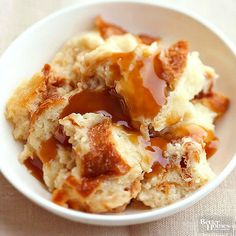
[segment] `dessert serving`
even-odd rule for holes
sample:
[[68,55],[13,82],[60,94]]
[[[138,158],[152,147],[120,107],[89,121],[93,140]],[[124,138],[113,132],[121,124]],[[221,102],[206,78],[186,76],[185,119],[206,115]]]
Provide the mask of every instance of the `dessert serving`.
[[189,52],[188,42],[181,40],[165,48],[160,39],[143,34],[132,34],[117,26],[106,22],[98,16],[95,22],[95,29],[74,37],[67,42],[50,63],[44,65],[41,72],[35,74],[31,79],[24,82],[18,87],[7,103],[6,116],[13,126],[13,137],[24,144],[24,148],[18,160],[52,193],[52,201],[67,208],[94,213],[117,212],[125,210],[132,202],[137,201],[150,208],[158,208],[172,203],[190,194],[215,177],[207,161],[217,150],[218,140],[215,134],[215,123],[227,110],[229,101],[225,96],[213,90],[217,75],[213,68],[203,64],[197,52]]

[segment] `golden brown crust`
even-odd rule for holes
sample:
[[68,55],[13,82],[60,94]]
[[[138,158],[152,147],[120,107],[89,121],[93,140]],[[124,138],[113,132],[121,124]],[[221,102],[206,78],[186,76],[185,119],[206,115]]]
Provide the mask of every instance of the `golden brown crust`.
[[[54,97],[58,95],[57,89],[68,85],[68,81],[64,78],[56,75],[49,64],[45,64],[42,70],[42,73],[44,78],[46,89],[43,94],[43,96],[44,100],[49,98]],[[69,85],[70,86],[72,86],[71,82]]]
[[[100,179],[89,179],[83,178],[79,180],[73,176],[69,176],[65,181],[63,184],[62,188],[58,190],[58,189],[54,191],[52,197],[52,201],[59,205],[77,210],[79,210],[87,212],[92,212],[90,206],[84,201],[81,199],[86,199],[90,194],[100,183]],[[106,209],[110,212],[114,212],[115,213],[124,211],[127,205],[128,204],[123,204],[123,205],[113,209]]]
[[19,99],[20,103],[21,106],[25,106],[33,100],[35,96],[41,94],[42,96],[42,100],[45,100],[52,97],[55,97],[57,94],[56,88],[62,87],[65,86],[65,79],[54,75],[54,73],[52,70],[50,65],[46,64],[45,64],[40,75],[36,75],[27,85],[28,86],[23,89],[21,89],[22,93],[22,96],[19,96],[20,100]]
[[[76,178],[72,176],[69,176],[64,183],[60,191],[55,191],[53,197],[53,201],[60,205],[64,205],[67,201],[73,199],[67,194],[76,193],[79,202],[79,196],[85,198],[89,196],[98,186],[101,182],[109,177],[126,174],[130,170],[130,166],[124,162],[120,155],[116,150],[114,145],[112,141],[111,130],[112,125],[110,120],[106,119],[101,122],[91,127],[88,133],[90,149],[89,153],[81,157],[81,178]],[[86,212],[90,210],[86,208]],[[136,184],[134,187],[138,187]],[[76,205],[74,201],[73,205]]]
[[157,163],[154,163],[152,167],[152,171],[148,173],[145,173],[144,177],[146,180],[150,179],[154,176],[159,175],[161,176],[165,174],[167,170],[167,168],[164,168],[159,162],[155,162]]
[[93,191],[100,183],[100,182],[103,178],[103,177],[92,179],[86,178],[86,177],[79,179],[74,178],[76,177],[70,176],[69,176],[66,181],[66,184],[70,185],[73,188],[81,195],[84,197],[86,197],[90,195]]
[[[152,179],[153,177],[157,177],[159,179],[164,179],[167,174],[172,172],[176,172],[180,175],[182,179],[189,183],[191,185],[192,176],[191,171],[192,166],[191,162],[193,161],[196,163],[200,163],[200,159],[199,152],[193,148],[193,143],[189,142],[186,142],[183,146],[182,148],[184,152],[183,153],[180,160],[177,160],[177,154],[172,156],[172,158],[168,160],[168,164],[164,167],[160,163],[156,162],[153,164],[151,172],[144,175],[145,180],[148,181]],[[162,184],[156,186],[156,188],[166,194],[169,194],[169,190],[172,184],[177,184],[172,182],[167,181],[167,182],[160,183]],[[178,139],[175,141],[178,142]]]
[[[14,127],[14,134],[15,138],[21,140],[25,141],[29,134],[31,119],[32,119],[34,124],[35,116],[39,111],[36,110],[41,110],[45,104],[45,100],[49,99],[53,99],[58,96],[62,95],[69,91],[72,88],[68,81],[63,78],[59,76],[56,76],[50,65],[46,64],[40,73],[34,75],[32,79],[23,83],[15,92],[9,101],[7,105],[6,114],[7,119],[13,123]],[[40,108],[38,107],[44,102],[44,105]]]
[[121,35],[126,33],[126,31],[120,27],[114,24],[109,23],[104,21],[99,15],[97,18],[96,16],[95,24],[99,31],[102,37],[106,39],[107,38],[113,35]]
[[211,92],[211,93],[205,95],[203,94],[199,97],[193,100],[193,103],[200,103],[207,107],[211,110],[217,113],[217,117],[219,117],[221,116],[228,110],[229,106],[229,99],[225,96],[219,93],[215,92]]
[[85,178],[77,179],[77,178],[73,176],[69,176],[64,182],[61,188],[54,191],[52,197],[52,201],[59,205],[64,206],[66,206],[73,209],[89,212],[91,211],[89,206],[81,199],[84,199],[90,195],[93,191],[93,190],[97,188],[103,178],[89,179]]
[[134,200],[133,198],[129,206],[131,209],[144,210],[148,210],[151,208],[147,206],[142,202],[140,201],[135,198]]
[[[99,31],[101,36],[105,39],[111,37],[109,36],[118,35],[122,35],[126,33],[127,33],[127,31],[117,25],[109,23],[103,20],[102,17],[98,16],[97,16],[95,20],[95,24]],[[136,36],[138,37],[136,38],[140,39],[143,44],[150,45],[154,42],[160,40],[160,38],[155,37],[145,34],[140,34]]]
[[160,41],[160,38],[158,38],[145,34],[139,34],[138,37],[141,41],[143,43],[147,45],[151,45],[153,42]]
[[45,183],[43,177],[43,164],[39,158],[35,156],[31,157],[28,157],[24,162],[24,164],[33,176],[37,179],[43,184]]
[[182,40],[177,42],[170,47],[166,52],[164,56],[164,61],[162,62],[164,71],[162,76],[164,80],[166,80],[169,84],[172,90],[173,88],[173,84],[180,76],[183,72],[187,62],[188,49],[188,45],[187,41]]
[[114,145],[111,139],[111,120],[106,119],[99,123],[95,125],[96,126],[91,127],[88,133],[90,145],[90,152],[83,156],[82,161],[83,176],[92,178],[97,177],[103,175],[109,175],[107,176],[116,175],[123,175],[127,173],[130,169],[129,165],[124,162],[120,155],[116,150]]
[[[45,84],[44,81],[44,77],[40,75],[35,75],[32,79],[32,80],[28,82],[26,87],[23,87],[25,88],[18,91],[17,89],[17,93],[19,97],[19,105],[22,106],[27,106],[35,97],[38,94],[46,90]],[[18,93],[19,91],[20,93],[20,94]]]
[[55,95],[54,97],[49,98],[41,103],[36,110],[32,115],[31,119],[30,120],[30,129],[32,129],[32,127],[35,122],[38,118],[44,111],[48,110],[49,107],[53,107],[63,103],[65,101],[64,99],[59,97]]
[[14,128],[13,134],[16,139],[22,141],[26,141],[29,133],[29,121],[32,113],[36,109],[38,104],[42,99],[41,91],[45,90],[44,85],[44,79],[40,74],[36,74],[30,81],[23,82],[15,91],[11,98],[9,100],[7,104],[6,111],[6,118],[13,124]]

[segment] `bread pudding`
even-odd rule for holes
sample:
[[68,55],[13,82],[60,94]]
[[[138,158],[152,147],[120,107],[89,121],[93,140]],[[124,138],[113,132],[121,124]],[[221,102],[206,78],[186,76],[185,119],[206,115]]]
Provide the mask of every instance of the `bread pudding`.
[[147,35],[130,33],[118,26],[104,21],[101,17],[96,17],[94,29],[76,36],[69,40],[55,56],[51,62],[47,62],[42,69],[29,80],[24,81],[16,90],[8,101],[6,108],[6,117],[13,126],[13,137],[24,144],[24,148],[19,157],[20,162],[45,186],[52,196],[52,201],[64,207],[82,211],[95,213],[118,212],[124,211],[133,201],[138,201],[150,208],[157,208],[170,204],[187,196],[214,178],[214,174],[207,160],[217,151],[218,141],[215,132],[215,121],[225,113],[229,105],[229,99],[213,89],[218,76],[212,67],[204,65],[197,52],[189,52],[188,41],[182,40],[174,43],[168,47],[164,47],[160,38]]

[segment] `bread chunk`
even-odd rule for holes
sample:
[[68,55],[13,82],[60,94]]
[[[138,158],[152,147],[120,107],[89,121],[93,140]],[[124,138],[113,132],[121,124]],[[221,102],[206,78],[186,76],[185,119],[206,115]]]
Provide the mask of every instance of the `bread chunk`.
[[167,145],[167,149],[164,153],[164,157],[169,160],[169,163],[164,167],[158,163],[153,165],[152,172],[145,174],[140,193],[138,195],[137,199],[143,202],[144,204],[153,208],[161,207],[172,203],[187,196],[191,193],[205,184],[209,181],[214,178],[214,174],[207,161],[205,151],[201,144],[189,137],[185,137],[183,138],[172,142]]
[[73,169],[71,175],[67,178],[62,186],[59,190],[55,190],[53,197],[53,201],[66,207],[71,206],[77,209],[92,212],[109,212],[123,209],[131,200],[137,196],[141,186],[140,181],[142,180],[144,171],[150,171],[151,161],[143,149],[129,141],[129,134],[123,128],[113,125],[109,119],[99,114],[88,113],[82,116],[79,114],[72,114],[59,121],[63,126],[66,134],[70,137],[68,142],[72,143],[73,155],[75,156],[77,168]]

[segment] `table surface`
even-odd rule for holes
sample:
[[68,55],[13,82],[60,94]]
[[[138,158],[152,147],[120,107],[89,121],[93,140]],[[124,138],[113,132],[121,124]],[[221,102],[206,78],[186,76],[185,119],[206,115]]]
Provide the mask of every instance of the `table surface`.
[[[200,216],[209,216],[213,215],[222,216],[227,216],[236,217],[236,169],[228,178],[216,189],[201,201],[186,210],[164,219],[152,223],[148,223],[134,226],[114,227],[90,226],[69,221],[54,215],[37,206],[28,200],[18,192],[6,181],[0,173],[0,234],[5,236],[14,235],[20,236],[47,235],[55,235],[59,236],[66,235],[80,235],[84,236],[89,235],[133,235],[137,236],[142,235],[148,236],[155,235],[198,235],[198,220]],[[4,51],[15,37],[35,22],[53,12],[66,6],[80,2],[77,0],[42,0],[38,1],[32,0],[0,0],[0,27],[1,31],[0,48],[0,54]],[[209,20],[220,28],[236,44],[236,0],[167,0],[163,1],[159,0],[159,2],[172,3],[192,10]]]

